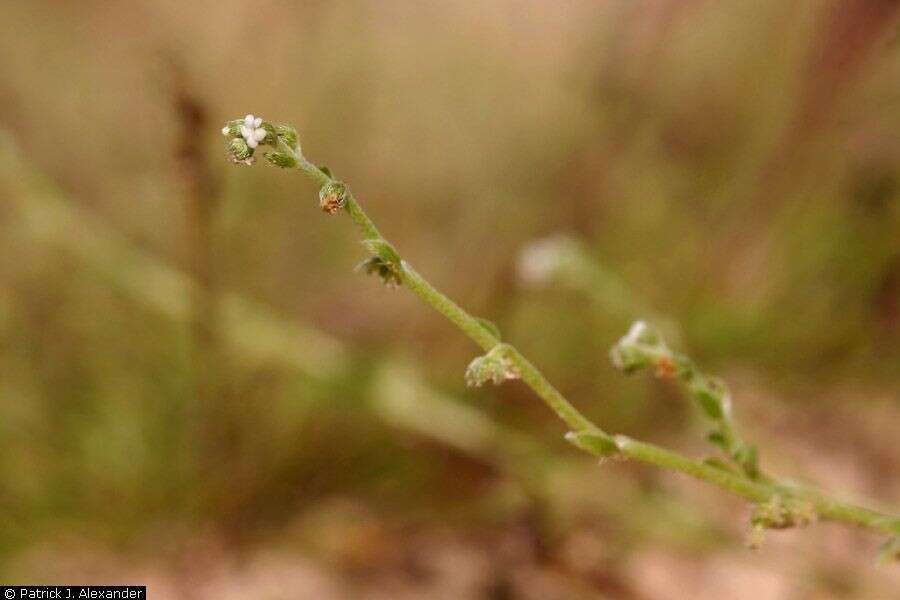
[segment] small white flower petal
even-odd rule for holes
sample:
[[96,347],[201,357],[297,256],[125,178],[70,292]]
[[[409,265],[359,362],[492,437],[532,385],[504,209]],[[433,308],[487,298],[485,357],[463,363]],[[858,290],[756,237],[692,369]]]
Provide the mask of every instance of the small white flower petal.
[[247,145],[251,148],[255,148],[259,145],[258,144],[257,140],[251,137],[251,138],[246,140]]
[[254,125],[255,119],[254,115],[250,114],[249,114],[245,116],[244,122],[245,126],[249,127],[253,127]]
[[265,129],[259,128],[260,129],[256,129],[253,133],[253,137],[254,137],[256,141],[261,141],[266,137],[267,133]]
[[261,125],[263,120],[262,119],[262,118],[257,117],[253,122],[253,126],[257,128],[259,128]]
[[224,126],[221,131],[223,135],[229,135],[230,130],[228,126]]
[[249,140],[252,137],[253,133],[251,129],[247,126],[242,126],[240,130],[241,134],[244,138]]

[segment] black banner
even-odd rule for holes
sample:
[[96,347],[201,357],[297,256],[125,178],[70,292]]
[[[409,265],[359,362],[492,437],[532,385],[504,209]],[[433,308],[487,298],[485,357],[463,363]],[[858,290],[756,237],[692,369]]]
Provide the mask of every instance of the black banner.
[[2,585],[0,589],[0,600],[147,600],[146,586],[18,586]]

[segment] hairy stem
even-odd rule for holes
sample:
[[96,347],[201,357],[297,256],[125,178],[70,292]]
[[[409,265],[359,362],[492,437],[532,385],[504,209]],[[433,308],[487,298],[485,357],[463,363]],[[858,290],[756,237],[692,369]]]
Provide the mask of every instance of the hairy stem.
[[[639,461],[682,473],[712,484],[743,497],[755,503],[761,503],[787,496],[807,501],[820,519],[849,523],[889,534],[900,535],[900,518],[830,499],[822,493],[804,488],[796,488],[765,479],[754,480],[747,475],[701,462],[652,444],[617,435],[612,439],[621,455]],[[403,285],[447,318],[487,353],[502,342],[493,331],[435,288],[405,261],[401,261],[399,275]],[[573,431],[605,435],[600,427],[589,420],[562,395],[531,362],[512,346],[507,346],[506,355],[515,367],[521,378]],[[343,206],[367,240],[384,240],[379,231],[352,194],[348,192]],[[309,162],[297,151],[298,167],[320,185],[336,182],[326,171]]]

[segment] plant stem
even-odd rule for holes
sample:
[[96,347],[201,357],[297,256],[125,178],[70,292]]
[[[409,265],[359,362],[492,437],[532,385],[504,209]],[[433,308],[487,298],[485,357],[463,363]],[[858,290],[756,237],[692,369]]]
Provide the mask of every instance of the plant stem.
[[[808,501],[821,519],[848,523],[889,534],[900,535],[900,518],[833,500],[816,491],[800,488],[795,488],[766,479],[755,481],[742,474],[704,463],[652,444],[617,435],[613,438],[620,453],[629,458],[686,474],[734,493],[756,503],[788,495]],[[405,261],[401,261],[401,282],[410,290],[452,322],[486,352],[502,342],[491,330],[449,298],[437,290]],[[603,434],[602,430],[579,411],[551,384],[537,368],[514,347],[508,346],[507,355],[517,369],[523,381],[575,432],[591,432]],[[344,207],[367,239],[384,240],[379,231],[352,194],[348,192]],[[335,181],[330,175],[298,154],[299,168],[321,185]]]
[[[485,351],[489,351],[501,342],[494,334],[489,331],[475,318],[442,293],[437,290],[407,263],[403,260],[401,276],[403,284],[414,293],[451,321]],[[353,205],[358,206],[354,201]]]
[[630,458],[687,474],[723,488],[754,502],[763,502],[779,495],[792,494],[797,497],[811,502],[818,516],[822,519],[849,523],[890,534],[900,534],[900,518],[864,508],[839,502],[828,498],[819,493],[806,489],[792,489],[785,486],[754,481],[742,475],[700,462],[652,444],[617,435],[615,439],[622,454]]
[[514,347],[510,346],[509,351],[510,358],[519,370],[522,380],[574,431],[578,432],[583,431],[602,432],[599,427],[590,421],[567,400],[546,378],[535,366]]

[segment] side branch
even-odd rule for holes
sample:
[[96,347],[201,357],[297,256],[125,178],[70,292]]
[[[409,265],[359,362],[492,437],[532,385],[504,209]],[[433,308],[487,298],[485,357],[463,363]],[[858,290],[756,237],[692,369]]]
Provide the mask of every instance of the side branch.
[[[789,494],[810,502],[819,519],[841,521],[889,534],[900,535],[900,518],[832,500],[809,490],[795,490],[764,480],[754,480],[746,475],[694,460],[677,453],[652,444],[617,435],[611,438],[618,452],[629,458],[686,474],[729,491],[756,503],[771,502]],[[402,284],[449,320],[487,353],[500,344],[501,340],[480,321],[434,287],[405,261],[400,260],[400,276]],[[563,396],[530,361],[513,346],[506,345],[508,358],[517,369],[519,377],[575,432],[609,439],[602,429],[588,419]],[[384,241],[377,228],[353,196],[349,193],[345,208],[367,239]],[[318,174],[325,175],[316,167],[307,162],[313,170],[313,178],[319,180]],[[608,449],[601,453],[609,454]]]

